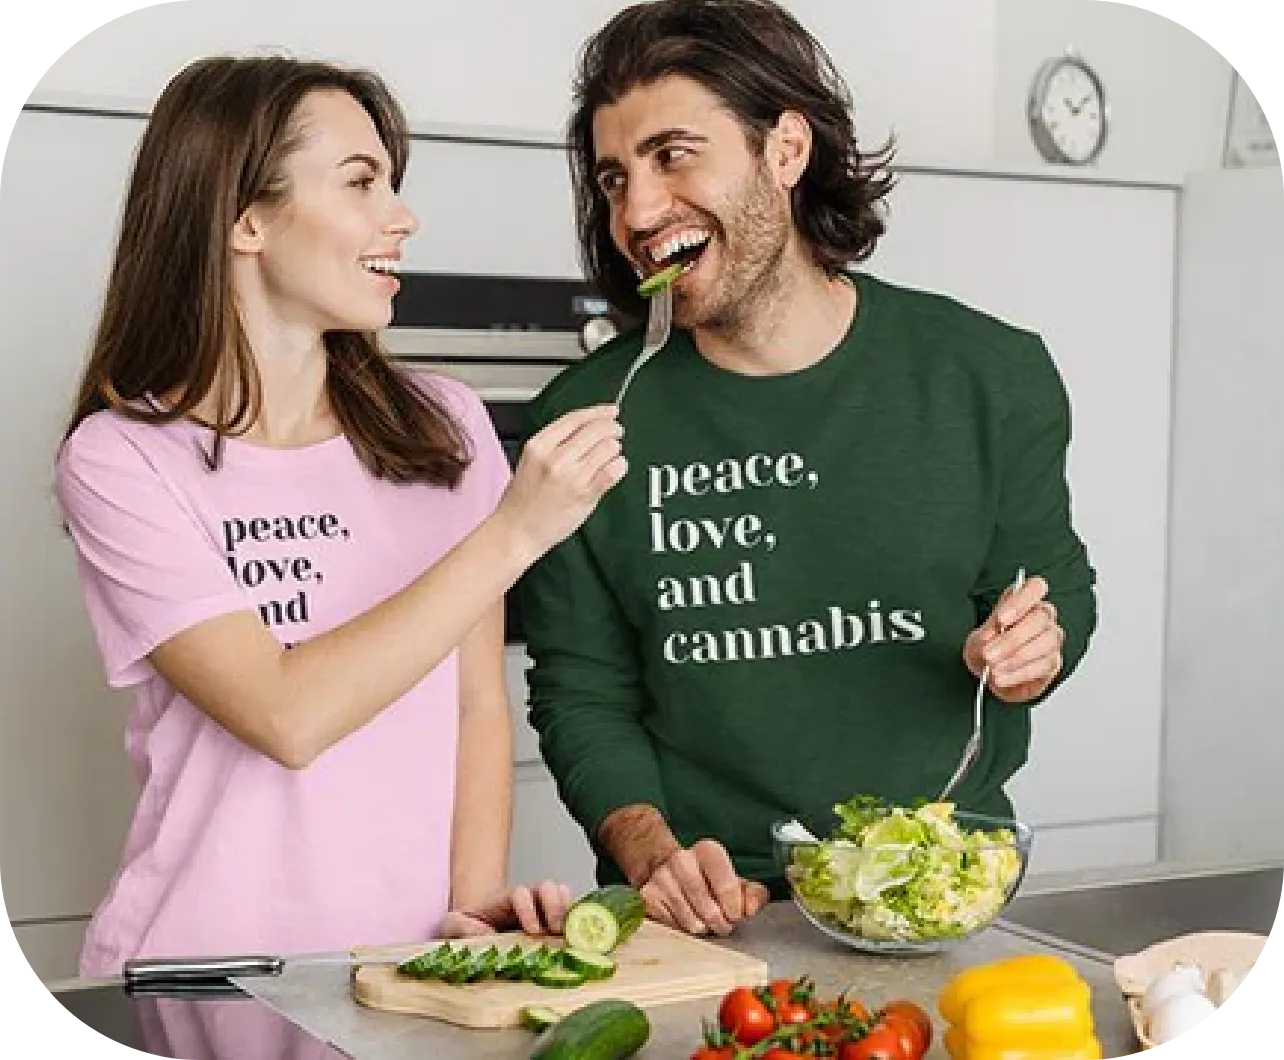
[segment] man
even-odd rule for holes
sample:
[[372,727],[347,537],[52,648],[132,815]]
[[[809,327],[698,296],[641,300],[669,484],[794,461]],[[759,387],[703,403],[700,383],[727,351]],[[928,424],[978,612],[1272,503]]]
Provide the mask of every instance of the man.
[[[971,734],[973,691],[987,665],[989,693],[981,755],[954,797],[962,809],[1010,815],[1003,784],[1026,760],[1029,713],[1077,665],[1095,625],[1094,574],[1072,525],[1065,474],[1069,405],[1055,366],[1039,338],[938,295],[907,290],[845,268],[868,257],[882,233],[887,154],[856,151],[848,92],[819,45],[785,11],[766,0],[659,0],[622,10],[584,49],[569,133],[578,227],[588,274],[618,307],[642,314],[637,279],[680,261],[671,340],[635,377],[621,406],[630,473],[582,528],[530,572],[523,591],[530,655],[531,718],[562,797],[595,846],[602,880],[625,878],[643,891],[650,916],[688,931],[724,934],[783,890],[768,831],[773,820],[794,816],[828,829],[835,802],[869,793],[899,804],[937,796]],[[532,404],[537,424],[572,408],[613,400],[642,343],[634,330],[561,375]],[[1003,594],[1021,568],[1031,575],[1019,592]]]

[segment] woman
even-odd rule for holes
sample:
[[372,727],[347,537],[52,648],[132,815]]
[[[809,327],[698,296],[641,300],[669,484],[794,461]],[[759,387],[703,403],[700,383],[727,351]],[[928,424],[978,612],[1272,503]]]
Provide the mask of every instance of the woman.
[[559,885],[506,890],[511,781],[509,715],[502,668],[502,596],[528,565],[576,528],[625,471],[612,407],[572,414],[534,437],[512,478],[482,404],[461,384],[405,374],[380,353],[372,334],[389,323],[401,245],[418,224],[398,195],[409,149],[403,113],[376,75],[283,58],[212,58],[185,67],[162,92],[138,149],[100,324],[57,467],[57,492],[77,551],[82,589],[111,685],[135,690],[126,743],[142,789],[119,869],[87,932],[81,973],[107,975],[132,956],[259,951],[297,952],[479,932],[514,919],[529,931],[559,930],[568,895]]

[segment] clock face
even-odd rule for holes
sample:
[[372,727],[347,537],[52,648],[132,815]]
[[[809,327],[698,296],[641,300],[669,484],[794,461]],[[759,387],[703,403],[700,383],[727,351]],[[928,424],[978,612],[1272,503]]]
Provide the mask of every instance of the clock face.
[[1104,139],[1105,125],[1105,108],[1099,84],[1087,70],[1073,63],[1064,62],[1052,74],[1044,92],[1038,118],[1051,142],[1067,162],[1081,164],[1089,161],[1096,155]]

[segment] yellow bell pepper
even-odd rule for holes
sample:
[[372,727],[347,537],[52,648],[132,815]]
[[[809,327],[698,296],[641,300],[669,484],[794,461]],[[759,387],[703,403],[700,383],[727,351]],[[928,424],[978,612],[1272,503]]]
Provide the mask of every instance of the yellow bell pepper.
[[1101,1050],[1093,1031],[1089,989],[1069,963],[1050,955],[1030,955],[969,969],[948,983],[937,1003],[949,1025],[943,1040],[952,1060],[1100,1060]]
[[1027,1047],[1007,1045],[999,1046],[969,1042],[961,1027],[952,1027],[944,1035],[944,1046],[952,1060],[1102,1060],[1102,1051],[1099,1041],[1092,1035],[1076,1046],[1068,1048],[1054,1047]]
[[966,1008],[974,996],[994,986],[1039,979],[1069,982],[1080,981],[1077,972],[1067,961],[1049,954],[1031,954],[973,967],[954,977],[940,996],[938,1006],[943,1017],[950,1023],[962,1024]]

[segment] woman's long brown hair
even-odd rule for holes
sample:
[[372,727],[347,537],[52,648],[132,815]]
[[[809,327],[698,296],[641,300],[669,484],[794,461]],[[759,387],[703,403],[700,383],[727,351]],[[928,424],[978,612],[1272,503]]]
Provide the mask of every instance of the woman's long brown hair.
[[[218,57],[195,61],[175,76],[158,99],[137,151],[121,221],[120,235],[97,330],[66,435],[70,436],[86,417],[108,407],[131,419],[157,423],[185,418],[213,392],[216,409],[208,458],[212,468],[220,464],[224,438],[245,433],[257,421],[261,406],[261,381],[235,306],[230,280],[231,234],[236,221],[250,204],[282,202],[289,194],[283,163],[301,143],[296,111],[308,92],[325,89],[346,91],[367,111],[391,159],[393,189],[399,189],[410,151],[406,117],[382,80],[374,73],[284,57]],[[414,384],[367,332],[326,333],[328,398],[340,425],[370,474],[393,481],[457,486],[471,457],[465,433],[441,401]],[[143,404],[148,395],[179,394],[179,398],[163,410]]]

